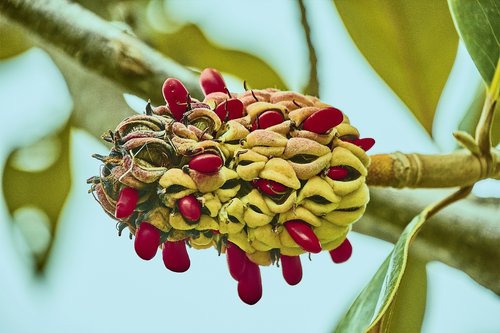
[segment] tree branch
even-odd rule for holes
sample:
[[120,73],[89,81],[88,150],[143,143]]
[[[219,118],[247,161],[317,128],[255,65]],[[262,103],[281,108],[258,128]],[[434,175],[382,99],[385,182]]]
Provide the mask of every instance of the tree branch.
[[0,5],[0,13],[23,26],[32,33],[60,49],[87,68],[100,73],[132,93],[159,104],[164,102],[161,93],[161,87],[165,79],[169,77],[176,77],[184,83],[193,96],[202,97],[201,90],[198,85],[197,75],[173,61],[168,59],[144,43],[123,31],[117,27],[78,5],[64,0],[1,0]]
[[[499,221],[500,207],[497,200],[486,202],[473,199],[467,199],[455,204],[450,208],[446,208],[429,220],[413,243],[412,248],[421,257],[427,260],[437,260],[463,271],[480,284],[500,295],[500,245],[500,225]],[[371,201],[363,218],[354,225],[354,230],[372,236],[392,242],[396,242],[405,226],[430,203],[443,197],[449,192],[441,190],[409,190],[377,189],[371,188]]]
[[372,155],[367,180],[368,185],[401,188],[407,187],[416,188],[440,188],[466,186],[471,185],[480,180],[487,178],[500,179],[500,151],[497,149],[491,149],[491,160],[486,161],[483,156],[475,155],[466,150],[458,151],[448,154],[435,155],[394,153],[388,154]]

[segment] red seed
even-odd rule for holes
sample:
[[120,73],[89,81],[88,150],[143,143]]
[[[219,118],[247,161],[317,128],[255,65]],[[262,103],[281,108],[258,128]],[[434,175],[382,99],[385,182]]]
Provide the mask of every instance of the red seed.
[[205,95],[205,96],[211,93],[216,92],[226,92],[226,85],[222,76],[218,71],[212,68],[205,68],[200,75],[200,85]]
[[178,121],[180,121],[187,109],[187,103],[189,94],[185,86],[178,79],[170,78],[165,81],[162,89],[164,97],[174,117]]
[[271,180],[261,178],[253,180],[253,185],[258,188],[261,192],[270,196],[282,195],[283,194],[288,190],[288,187],[280,183]]
[[189,161],[189,168],[203,173],[214,173],[220,170],[223,163],[222,158],[218,155],[210,153],[204,153],[206,154],[201,154],[194,157]]
[[341,263],[345,262],[351,257],[352,253],[352,246],[349,240],[345,239],[341,245],[334,249],[329,251],[332,260],[336,263]]
[[317,253],[321,252],[321,245],[319,240],[310,226],[310,225],[301,220],[291,220],[284,223],[285,227],[292,238],[302,249],[308,252]]
[[371,148],[372,148],[375,143],[375,140],[372,138],[360,138],[362,139],[357,139],[349,141],[347,141],[358,146],[364,150],[367,151]]
[[134,248],[138,256],[144,260],[149,260],[153,258],[156,254],[158,247],[160,244],[160,239],[161,233],[157,228],[150,224],[146,222],[142,222],[136,232],[134,244]]
[[349,176],[349,170],[346,168],[342,166],[332,166],[334,167],[330,167],[327,172],[327,176],[333,180],[342,180]]
[[263,129],[282,123],[284,120],[283,114],[280,112],[272,110],[271,110],[263,112],[261,115],[259,115],[252,125],[252,131],[258,129]]
[[231,120],[243,117],[244,105],[239,99],[234,98],[225,101],[221,103],[216,107],[215,111],[221,121]]
[[133,188],[128,187],[124,187],[120,192],[119,198],[116,205],[115,213],[115,217],[119,219],[128,217],[132,214],[136,207],[139,198],[139,194],[137,190]]
[[291,256],[281,255],[281,259],[282,273],[285,280],[289,285],[296,285],[301,281],[302,277],[302,268],[300,258],[299,256]]
[[162,254],[164,264],[166,268],[174,272],[180,273],[184,272],[188,270],[190,266],[190,259],[187,251],[184,239],[179,241],[169,241],[165,242],[163,247]]
[[247,304],[252,305],[257,303],[261,299],[262,295],[262,283],[261,278],[260,269],[258,265],[248,260],[244,273],[238,282],[238,294],[241,300]]
[[235,280],[239,281],[243,275],[245,270],[246,265],[249,260],[247,257],[245,252],[232,242],[227,242],[227,247],[226,254],[229,271],[231,275]]
[[304,130],[310,131],[318,134],[322,134],[326,133],[333,128],[343,122],[343,113],[335,107],[331,107],[329,108],[321,109],[312,114],[307,118],[303,121],[302,126]]
[[201,215],[201,205],[200,203],[193,194],[184,197],[178,200],[177,201],[177,207],[182,216],[189,222],[197,222]]

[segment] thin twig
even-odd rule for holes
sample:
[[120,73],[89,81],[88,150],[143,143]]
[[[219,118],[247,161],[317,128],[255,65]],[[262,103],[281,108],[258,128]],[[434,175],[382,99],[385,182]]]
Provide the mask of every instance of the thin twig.
[[319,85],[317,63],[317,57],[315,48],[312,41],[311,34],[311,29],[308,21],[306,8],[303,0],[299,0],[299,5],[301,17],[301,23],[305,34],[309,57],[310,66],[309,77],[309,81],[303,91],[307,94],[315,96],[319,96]]

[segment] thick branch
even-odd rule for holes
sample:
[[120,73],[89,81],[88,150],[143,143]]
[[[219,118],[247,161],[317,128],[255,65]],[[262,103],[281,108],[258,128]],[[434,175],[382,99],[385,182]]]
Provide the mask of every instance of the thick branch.
[[[479,283],[500,295],[500,245],[500,226],[499,222],[500,206],[497,200],[481,203],[473,199],[467,199],[455,204],[451,207],[445,209],[429,220],[413,243],[412,247],[418,255],[428,260],[437,260],[463,271]],[[371,188],[371,200],[364,217],[354,225],[354,230],[392,242],[396,241],[406,225],[415,216],[428,204],[444,197],[446,192],[442,190],[409,190],[375,189]]]
[[85,67],[98,72],[124,87],[129,91],[145,99],[150,99],[156,103],[163,102],[160,89],[166,77],[175,77],[183,81],[193,96],[200,97],[201,91],[198,85],[196,75],[184,67],[165,57],[139,40],[80,6],[64,0],[1,0],[0,5],[0,13],[26,28],[32,33],[50,43],[81,63]]
[[436,188],[455,187],[471,185],[480,180],[486,178],[500,179],[500,151],[495,149],[491,149],[492,160],[488,162],[481,157],[474,155],[467,151],[459,151],[452,153],[439,155],[407,154],[399,153],[375,155],[371,156],[371,164],[369,168],[367,183],[374,186],[383,186],[399,188],[409,187],[414,188]]

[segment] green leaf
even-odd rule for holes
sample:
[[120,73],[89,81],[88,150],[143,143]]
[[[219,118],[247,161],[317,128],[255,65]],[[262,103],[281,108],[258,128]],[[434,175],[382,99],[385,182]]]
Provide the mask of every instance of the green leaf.
[[30,146],[17,149],[9,155],[3,174],[3,191],[8,210],[13,218],[13,227],[20,231],[32,256],[37,274],[43,272],[51,252],[57,230],[60,214],[69,192],[71,185],[69,139],[70,127],[68,123],[59,133],[39,140]]
[[208,67],[212,67],[224,72],[230,73],[246,81],[254,88],[260,88],[275,87],[279,89],[286,89],[286,85],[278,74],[266,63],[258,57],[241,51],[226,49],[209,40],[197,26],[193,24],[187,24],[174,33],[162,33],[158,31],[151,33],[153,46],[166,55],[183,65],[202,69]]
[[485,82],[489,85],[492,81],[500,54],[500,1],[496,0],[447,0],[452,14],[455,25],[468,51]]
[[410,243],[419,231],[426,220],[430,209],[426,209],[409,223],[402,233],[395,246],[367,286],[360,293],[344,317],[339,323],[335,331],[336,333],[367,332],[376,332],[389,325],[389,317],[385,315],[394,303],[400,285],[408,265],[408,256]]
[[17,55],[23,52],[32,47],[32,43],[23,31],[18,26],[5,22],[5,18],[0,15],[0,60],[12,57]]
[[421,332],[426,306],[427,292],[427,280],[426,263],[414,255],[410,252],[406,270],[395,298],[391,307],[391,313],[385,322],[386,328],[385,332],[391,332],[395,333],[404,332]]
[[346,28],[356,45],[370,64],[395,93],[397,94],[428,132],[431,133],[436,107],[454,61],[457,49],[458,39],[445,1],[428,0],[416,1],[367,0],[334,0],[335,4]]

